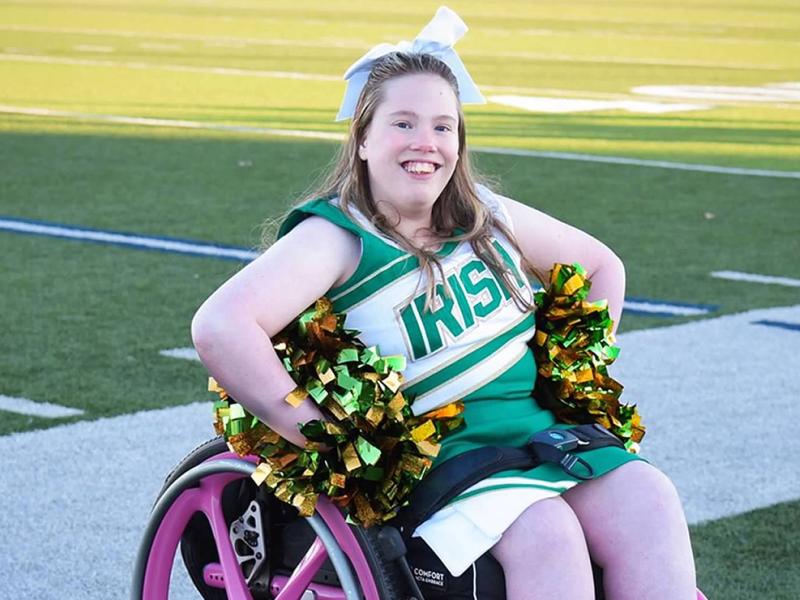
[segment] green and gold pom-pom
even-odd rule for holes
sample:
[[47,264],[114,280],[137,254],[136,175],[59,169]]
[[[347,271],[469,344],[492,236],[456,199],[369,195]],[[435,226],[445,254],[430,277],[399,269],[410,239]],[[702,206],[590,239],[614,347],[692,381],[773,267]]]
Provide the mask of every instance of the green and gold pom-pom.
[[272,340],[275,350],[298,387],[286,400],[291,403],[298,397],[310,396],[326,417],[324,421],[314,420],[302,425],[300,431],[309,441],[305,448],[299,448],[281,437],[238,404],[211,379],[209,389],[221,397],[214,405],[215,430],[225,437],[231,449],[241,455],[256,454],[260,460],[253,478],[257,484],[264,484],[280,499],[295,506],[304,517],[312,514],[319,494],[325,494],[340,506],[348,508],[350,518],[361,525],[369,526],[392,518],[406,501],[413,486],[426,474],[439,450],[440,439],[463,424],[463,404],[454,403],[416,418],[400,389],[406,362],[403,356],[381,356],[377,347],[367,347],[356,337],[358,332],[344,329],[344,315],[334,313],[328,299],[322,298]]
[[539,402],[554,412],[559,421],[575,424],[597,422],[622,439],[629,451],[636,452],[645,432],[636,406],[623,404],[619,399],[623,386],[608,375],[607,368],[619,355],[619,348],[613,345],[612,322],[605,299],[590,303],[587,299],[591,285],[584,269],[577,263],[573,265],[557,264],[552,268],[549,289],[536,293],[536,333],[530,344],[536,359],[538,374],[535,395]]
[[[406,359],[401,356],[382,357],[376,347],[367,347],[357,338],[358,332],[344,329],[345,315],[333,313],[329,300],[321,298],[273,340],[275,350],[297,386],[285,400],[294,407],[309,395],[325,415],[325,420],[310,421],[299,429],[309,441],[302,449],[284,439],[240,406],[211,378],[208,389],[220,395],[214,404],[215,428],[237,454],[260,456],[253,481],[265,485],[280,499],[296,507],[302,516],[313,514],[319,494],[325,494],[349,512],[350,519],[366,527],[392,518],[407,500],[412,488],[430,469],[442,438],[463,424],[463,404],[458,401],[415,418],[401,390]],[[608,375],[607,368],[617,356],[606,301],[587,302],[590,284],[581,265],[556,265],[552,269],[549,289],[536,293],[536,335],[530,342],[538,367],[535,396],[564,423],[598,422],[620,437],[630,451],[636,451],[645,431],[635,406],[620,403],[621,385]]]

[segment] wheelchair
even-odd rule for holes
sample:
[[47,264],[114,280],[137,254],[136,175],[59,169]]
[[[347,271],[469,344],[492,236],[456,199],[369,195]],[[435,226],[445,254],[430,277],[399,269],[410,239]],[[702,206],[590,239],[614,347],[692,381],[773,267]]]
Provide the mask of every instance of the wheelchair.
[[[314,516],[301,519],[294,508],[273,497],[264,486],[256,486],[249,476],[255,470],[257,456],[242,457],[230,452],[222,436],[205,442],[184,458],[167,477],[147,523],[134,566],[130,600],[168,600],[172,567],[179,546],[185,568],[200,597],[206,600],[415,600],[458,599],[506,600],[502,568],[488,552],[460,577],[453,578],[420,538],[404,539],[392,524],[362,528],[348,524],[339,509],[328,499],[320,496]],[[601,571],[595,570],[597,600],[603,600]],[[697,600],[706,600],[698,590]]]

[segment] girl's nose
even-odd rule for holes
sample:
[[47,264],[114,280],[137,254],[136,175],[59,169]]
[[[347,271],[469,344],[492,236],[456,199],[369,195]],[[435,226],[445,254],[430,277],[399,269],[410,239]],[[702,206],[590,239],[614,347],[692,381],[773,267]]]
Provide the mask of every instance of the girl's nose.
[[434,133],[418,129],[412,141],[411,148],[412,149],[425,152],[434,152],[437,148],[433,134]]

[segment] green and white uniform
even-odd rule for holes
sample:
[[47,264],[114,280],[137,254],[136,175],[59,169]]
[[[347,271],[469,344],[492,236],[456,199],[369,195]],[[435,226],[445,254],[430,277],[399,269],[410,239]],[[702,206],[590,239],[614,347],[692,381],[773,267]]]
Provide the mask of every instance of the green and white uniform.
[[[327,292],[335,311],[347,313],[346,328],[361,331],[359,336],[366,345],[377,345],[383,355],[403,354],[407,359],[403,392],[413,399],[413,413],[421,414],[459,399],[464,401],[466,427],[444,439],[438,462],[474,448],[487,445],[522,446],[533,432],[557,425],[553,413],[538,406],[531,396],[537,369],[527,342],[534,335],[534,314],[520,311],[507,287],[474,253],[468,242],[444,244],[438,255],[453,294],[450,298],[438,282],[433,309],[425,314],[425,282],[421,281],[418,260],[376,229],[368,219],[353,209],[354,222],[338,206],[338,198],[315,199],[294,210],[281,226],[281,236],[309,215],[318,215],[357,235],[361,241],[361,258],[355,273],[343,284]],[[529,471],[505,471],[476,484],[418,528],[416,534],[422,536],[454,575],[459,575],[501,538],[502,533],[532,502],[564,492],[579,482],[554,465],[543,465]],[[599,475],[637,457],[617,448],[603,448],[580,454]],[[532,290],[520,267],[520,258],[503,234],[496,230],[493,243],[514,273],[515,284],[530,299]],[[480,197],[498,219],[511,228],[511,221],[503,206],[487,188],[479,187]]]

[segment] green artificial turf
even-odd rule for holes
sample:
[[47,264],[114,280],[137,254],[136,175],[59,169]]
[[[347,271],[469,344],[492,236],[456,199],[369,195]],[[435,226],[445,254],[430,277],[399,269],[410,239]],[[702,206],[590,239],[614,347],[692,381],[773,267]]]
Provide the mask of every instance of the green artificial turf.
[[800,542],[795,534],[800,517],[800,502],[795,501],[764,508],[741,515],[722,519],[692,527],[691,532],[698,576],[698,584],[710,600],[751,600],[758,599],[781,600],[795,600],[800,589]]
[[[413,38],[438,7],[439,2],[292,2],[241,0],[234,3],[102,0],[89,2],[7,3],[0,6],[0,216],[254,248],[259,244],[262,222],[275,217],[311,189],[334,155],[336,142],[291,137],[297,131],[345,135],[347,124],[333,121],[344,87],[341,73],[375,43]],[[242,266],[235,262],[0,232],[2,341],[0,349],[0,394],[83,409],[84,416],[54,420],[3,412],[0,435],[209,399],[201,364],[162,356],[158,351],[190,345],[189,324],[194,311],[209,293]],[[484,94],[576,99],[684,102],[635,93],[637,86],[692,85],[791,89],[800,67],[800,11],[795,0],[647,2],[454,2],[450,3],[472,29],[456,46]],[[613,248],[626,262],[629,297],[715,306],[709,317],[758,308],[798,304],[798,289],[711,279],[709,272],[725,269],[800,279],[800,179],[724,174],[482,153],[474,154],[479,169],[501,182],[500,191],[592,233]],[[800,172],[800,101],[753,102],[729,95],[701,110],[654,114],[614,109],[577,113],[528,112],[496,102],[466,108],[470,146],[589,154],[715,166]],[[796,529],[800,503],[792,502],[692,527],[699,585],[711,599],[796,598],[800,583]],[[662,326],[699,318],[653,317],[625,314],[620,332]],[[125,125],[106,121],[112,116],[158,120]]]

